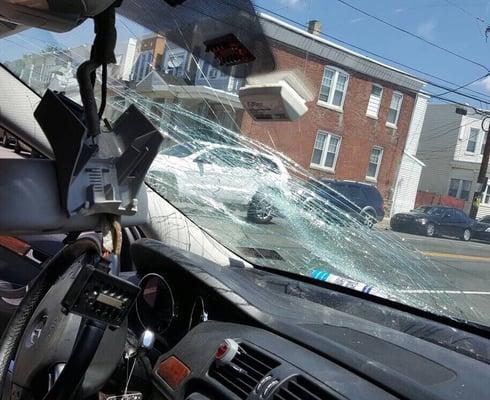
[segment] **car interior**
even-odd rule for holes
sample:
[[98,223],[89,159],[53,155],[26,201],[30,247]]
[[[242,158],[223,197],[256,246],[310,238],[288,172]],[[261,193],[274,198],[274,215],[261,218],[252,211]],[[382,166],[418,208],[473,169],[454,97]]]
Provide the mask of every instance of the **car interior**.
[[[126,399],[176,399],[199,400],[222,399],[324,400],[331,399],[490,399],[490,330],[481,324],[437,313],[432,308],[386,296],[374,296],[355,282],[340,277],[337,283],[254,262],[257,258],[279,263],[282,255],[269,249],[270,236],[262,235],[263,247],[234,249],[202,227],[176,203],[168,200],[148,172],[173,133],[156,125],[151,110],[131,97],[116,119],[105,118],[111,93],[121,89],[108,83],[108,67],[115,62],[116,20],[132,21],[189,49],[204,44],[215,68],[243,79],[250,75],[267,77],[262,92],[258,84],[243,92],[246,112],[264,119],[264,109],[257,109],[252,103],[271,101],[280,110],[270,118],[293,120],[303,113],[295,97],[269,91],[276,66],[274,55],[263,36],[255,7],[249,0],[168,0],[40,1],[24,2],[0,0],[1,35],[2,39],[32,28],[63,34],[86,24],[95,32],[89,57],[76,68],[78,102],[62,91],[50,90],[38,93],[8,67],[0,64],[0,127],[36,151],[36,155],[0,156],[0,387],[2,399]],[[362,233],[359,242],[372,233],[362,220],[348,214],[346,220]],[[270,163],[275,159],[249,142],[250,151]],[[284,193],[260,196],[262,202],[275,195],[283,205]],[[391,251],[384,260],[401,263]],[[233,20],[241,29],[232,28],[222,20]],[[286,213],[279,204],[275,216]],[[353,243],[344,250],[356,252]],[[286,90],[295,91],[295,83]],[[293,262],[302,263],[300,255]]]

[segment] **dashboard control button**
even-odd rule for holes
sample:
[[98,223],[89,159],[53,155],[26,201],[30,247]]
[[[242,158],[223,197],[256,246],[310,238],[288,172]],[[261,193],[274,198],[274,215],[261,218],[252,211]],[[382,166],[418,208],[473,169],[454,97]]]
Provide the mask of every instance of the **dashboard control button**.
[[190,376],[191,371],[184,363],[174,356],[171,356],[160,363],[158,370],[158,375],[175,391],[185,379],[189,374]]

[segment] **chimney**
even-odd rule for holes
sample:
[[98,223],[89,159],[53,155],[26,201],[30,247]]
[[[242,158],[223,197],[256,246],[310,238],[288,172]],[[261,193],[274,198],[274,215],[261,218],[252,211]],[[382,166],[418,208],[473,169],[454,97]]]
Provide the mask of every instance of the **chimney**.
[[308,31],[310,34],[319,35],[321,32],[321,22],[318,20],[310,20],[308,23]]

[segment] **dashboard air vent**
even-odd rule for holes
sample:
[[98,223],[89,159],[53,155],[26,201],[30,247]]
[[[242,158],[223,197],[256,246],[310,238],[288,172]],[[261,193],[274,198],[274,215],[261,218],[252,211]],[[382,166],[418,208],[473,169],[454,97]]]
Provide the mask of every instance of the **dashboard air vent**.
[[272,400],[299,400],[297,399],[306,400],[338,400],[343,397],[333,391],[318,385],[302,376],[295,376],[283,384],[281,386],[275,393]]
[[238,352],[230,362],[224,364],[216,362],[213,364],[209,372],[210,377],[216,380],[238,396],[241,399],[246,399],[260,381],[263,378],[273,369],[281,364],[261,351],[247,344],[241,343],[239,346]]

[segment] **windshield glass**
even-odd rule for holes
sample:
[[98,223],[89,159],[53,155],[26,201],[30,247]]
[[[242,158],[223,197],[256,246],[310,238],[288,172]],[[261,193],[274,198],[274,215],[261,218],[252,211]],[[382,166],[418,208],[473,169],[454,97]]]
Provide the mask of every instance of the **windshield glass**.
[[160,154],[173,157],[177,157],[182,158],[187,157],[194,153],[194,149],[192,148],[188,145],[178,144],[180,145],[174,145],[162,150]]
[[[457,104],[430,97],[427,90],[435,89],[424,79],[363,51],[324,37],[320,21],[311,21],[307,27],[293,23],[286,12],[256,14],[250,1],[187,1],[174,9],[159,1],[124,1],[117,18],[116,63],[109,66],[107,104],[104,115],[109,127],[130,105],[136,105],[165,137],[161,148],[145,180],[163,205],[167,201],[224,246],[252,264],[309,276],[454,318],[490,325],[489,246],[477,241],[486,240],[484,229],[478,238],[468,217],[477,184],[461,167],[473,153],[480,161],[484,137],[479,116],[463,116],[455,111]],[[89,57],[94,34],[92,21],[86,21],[70,33],[51,33],[33,28],[0,38],[0,62],[41,96],[49,88],[80,102],[75,69]],[[287,92],[297,110],[308,109],[294,121],[253,118],[240,100],[240,89],[262,81],[271,93]],[[164,240],[194,252],[203,247],[189,228],[173,225],[170,212],[164,215],[154,212],[150,223]],[[253,56],[242,64],[219,64],[209,46],[209,41],[232,33]],[[459,209],[441,226],[425,219],[407,220],[410,210],[437,215],[443,210],[433,205],[443,205]],[[490,212],[490,189],[486,187],[477,215]],[[328,18],[327,13],[318,11],[318,18]],[[271,71],[282,73],[271,78]],[[431,163],[437,161],[437,172]]]

